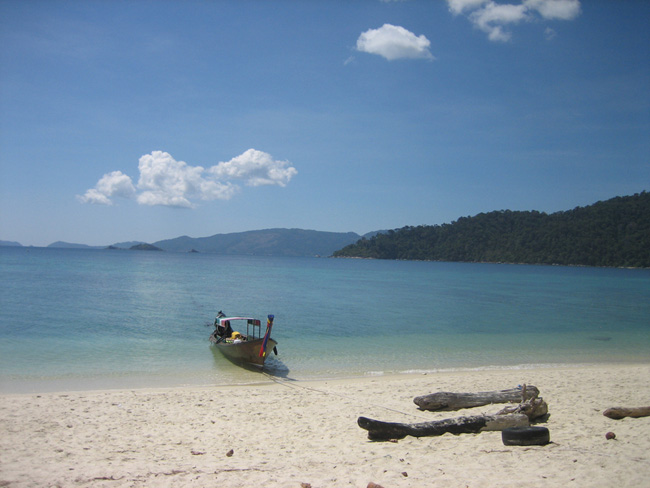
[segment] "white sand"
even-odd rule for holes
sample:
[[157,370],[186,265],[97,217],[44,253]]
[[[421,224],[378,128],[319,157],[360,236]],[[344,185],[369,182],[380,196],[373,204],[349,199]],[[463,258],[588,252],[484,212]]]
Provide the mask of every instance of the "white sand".
[[[0,395],[0,487],[56,486],[129,487],[153,486],[276,487],[366,487],[370,481],[386,487],[631,487],[650,486],[650,417],[610,420],[601,414],[609,406],[650,406],[650,365],[466,372],[453,372],[303,383],[283,381],[243,387],[212,387],[9,395]],[[371,442],[356,422],[359,415],[394,422],[417,422],[498,411],[502,406],[494,405],[454,412],[420,412],[412,401],[414,397],[438,391],[474,392],[510,388],[522,383],[536,385],[549,406],[551,445],[529,447],[503,446],[500,432],[403,439],[398,442]],[[605,440],[607,431],[616,432],[616,440]]]

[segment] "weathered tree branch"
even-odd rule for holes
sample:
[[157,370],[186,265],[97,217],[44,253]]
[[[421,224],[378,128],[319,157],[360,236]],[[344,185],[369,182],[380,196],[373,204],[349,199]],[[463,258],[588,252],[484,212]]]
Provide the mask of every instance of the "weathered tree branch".
[[529,418],[523,414],[510,414],[508,415],[493,415],[460,417],[436,421],[411,424],[384,422],[363,417],[358,417],[358,425],[368,431],[368,437],[372,440],[380,440],[401,439],[409,435],[414,437],[437,436],[447,433],[457,434],[466,433],[477,433],[485,431],[500,431],[509,427],[529,426]]
[[427,395],[415,397],[413,401],[421,410],[428,410],[432,411],[445,410],[455,410],[480,406],[496,403],[517,403],[535,398],[539,395],[539,390],[534,386],[530,385],[521,387],[504,390],[487,392],[471,393],[463,393],[439,392]]

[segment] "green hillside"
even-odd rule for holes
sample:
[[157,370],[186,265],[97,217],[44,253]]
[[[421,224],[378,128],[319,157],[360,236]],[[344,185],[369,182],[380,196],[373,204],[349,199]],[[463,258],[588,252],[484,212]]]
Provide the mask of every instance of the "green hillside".
[[632,196],[618,197],[588,206],[550,214],[534,211],[515,211],[505,210],[479,214],[473,217],[463,217],[449,224],[429,226],[406,227],[358,241],[334,253],[335,257],[476,262],[496,262],[624,267],[650,267],[650,193],[644,192]]

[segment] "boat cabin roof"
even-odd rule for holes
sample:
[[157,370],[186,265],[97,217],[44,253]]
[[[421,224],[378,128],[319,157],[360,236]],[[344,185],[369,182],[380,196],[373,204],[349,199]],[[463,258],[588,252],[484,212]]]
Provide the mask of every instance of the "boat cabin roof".
[[237,316],[239,317],[226,317],[218,318],[218,324],[221,325],[225,325],[226,322],[233,321],[246,321],[248,325],[249,324],[254,325],[261,325],[261,323],[259,319],[252,318],[248,317],[241,317]]

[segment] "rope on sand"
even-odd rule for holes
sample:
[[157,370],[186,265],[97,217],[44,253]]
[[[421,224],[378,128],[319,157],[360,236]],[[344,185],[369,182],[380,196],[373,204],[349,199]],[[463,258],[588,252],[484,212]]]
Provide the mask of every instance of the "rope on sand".
[[[267,373],[262,370],[262,374],[272,381],[287,388],[300,389],[314,392],[330,396],[336,396],[354,402],[361,403],[357,398],[351,397],[334,392],[320,389],[310,386],[301,385],[296,381],[292,381],[282,380]],[[369,407],[373,407],[385,410],[423,420],[431,420],[431,418],[420,416],[411,412],[407,412],[382,405],[365,401],[364,400],[363,405]]]

